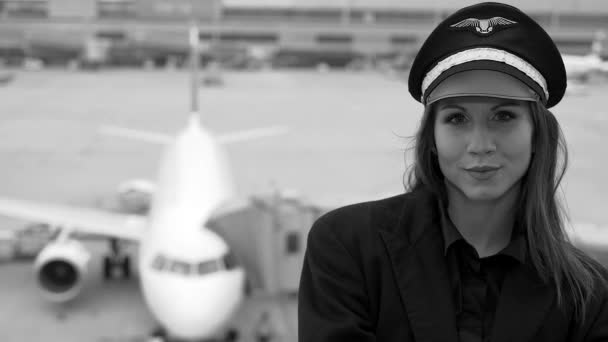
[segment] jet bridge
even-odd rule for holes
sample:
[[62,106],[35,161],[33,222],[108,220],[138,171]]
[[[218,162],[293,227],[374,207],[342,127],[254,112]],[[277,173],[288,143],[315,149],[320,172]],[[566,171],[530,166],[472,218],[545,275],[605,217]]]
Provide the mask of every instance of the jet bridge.
[[316,218],[322,213],[320,209],[295,196],[289,196],[279,193],[252,197],[249,205],[241,210],[220,217],[207,224],[209,228],[215,231],[227,241],[234,253],[238,261],[243,263],[247,272],[248,292],[261,293],[271,295],[283,294],[292,295],[297,294],[304,256],[308,232]]

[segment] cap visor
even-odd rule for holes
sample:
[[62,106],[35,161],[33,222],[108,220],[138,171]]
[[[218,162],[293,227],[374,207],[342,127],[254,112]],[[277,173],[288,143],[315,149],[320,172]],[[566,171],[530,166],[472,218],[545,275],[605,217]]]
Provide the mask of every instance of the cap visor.
[[466,70],[449,76],[435,87],[428,96],[426,102],[426,106],[442,99],[467,96],[475,96],[492,97],[526,101],[538,101],[540,98],[538,94],[524,83],[512,76],[502,72],[491,70]]

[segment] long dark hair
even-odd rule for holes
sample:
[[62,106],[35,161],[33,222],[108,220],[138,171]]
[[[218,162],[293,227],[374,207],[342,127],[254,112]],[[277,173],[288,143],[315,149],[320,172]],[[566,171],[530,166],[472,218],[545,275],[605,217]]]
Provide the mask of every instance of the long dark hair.
[[[568,165],[568,156],[566,144],[560,127],[554,115],[540,103],[534,102],[531,106],[533,129],[532,145],[535,149],[528,170],[522,179],[519,205],[516,220],[524,225],[527,237],[529,256],[532,264],[540,277],[545,283],[553,285],[556,289],[558,306],[563,307],[565,302],[572,303],[576,319],[584,322],[587,303],[593,295],[596,278],[606,279],[600,265],[571,244],[565,231],[564,221],[567,216],[558,194],[559,186]],[[429,189],[443,199],[447,198],[443,175],[439,167],[437,157],[432,151],[435,145],[434,136],[435,111],[432,105],[426,108],[418,130],[414,138],[414,161],[404,179],[406,189],[413,191],[423,187]]]

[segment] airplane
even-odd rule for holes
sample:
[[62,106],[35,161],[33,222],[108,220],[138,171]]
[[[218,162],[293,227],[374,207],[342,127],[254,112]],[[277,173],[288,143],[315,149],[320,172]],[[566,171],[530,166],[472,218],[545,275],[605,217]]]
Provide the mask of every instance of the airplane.
[[[228,243],[217,233],[204,225],[212,218],[230,212],[221,206],[234,195],[226,160],[214,136],[200,122],[193,113],[186,128],[168,145],[160,163],[158,183],[148,216],[118,214],[94,209],[31,202],[23,200],[0,198],[0,214],[31,221],[48,223],[60,230],[58,237],[41,250],[34,263],[34,269],[42,293],[49,301],[62,302],[74,299],[80,292],[90,259],[90,254],[81,243],[71,236],[76,232],[111,238],[111,253],[104,258],[105,274],[109,273],[108,267],[120,267],[128,273],[128,261],[115,243],[117,239],[139,243],[139,268],[141,288],[149,308],[171,337],[195,340],[212,337],[228,320],[238,307],[243,295],[245,276],[243,267],[237,263]],[[197,306],[191,303],[206,303]]]
[[[147,306],[162,328],[152,336],[167,340],[202,340],[216,338],[224,330],[243,299],[246,279],[245,268],[237,261],[228,241],[207,225],[213,219],[241,208],[243,204],[236,199],[230,171],[221,144],[243,141],[286,133],[286,127],[276,127],[243,131],[217,136],[202,124],[196,99],[193,99],[192,110],[186,127],[173,137],[108,126],[102,129],[114,134],[165,145],[165,150],[159,164],[158,179],[148,215],[134,215],[94,209],[0,197],[0,214],[29,221],[47,223],[58,231],[57,237],[43,248],[33,262],[38,285],[44,297],[52,302],[66,302],[75,298],[82,289],[91,254],[77,238],[81,234],[105,237],[110,241],[110,253],[104,259],[105,276],[117,268],[127,275],[130,271],[129,260],[121,250],[118,241],[131,241],[139,245],[139,282]],[[196,58],[193,58],[192,87],[196,86]],[[193,24],[190,37],[198,37],[198,28]],[[225,339],[235,338],[232,330],[228,329]],[[194,52],[197,42],[192,42]]]
[[595,33],[589,54],[583,55],[562,54],[562,58],[565,66],[568,79],[578,80],[582,82],[587,82],[593,74],[608,74],[608,61],[603,61],[600,55],[602,51],[602,43],[605,37],[605,34],[602,30]]

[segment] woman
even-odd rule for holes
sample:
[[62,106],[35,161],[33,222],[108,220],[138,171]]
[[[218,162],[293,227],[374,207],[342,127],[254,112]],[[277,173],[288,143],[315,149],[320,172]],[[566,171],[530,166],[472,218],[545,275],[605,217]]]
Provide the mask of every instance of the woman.
[[445,19],[426,40],[413,63],[409,79],[409,92],[426,107],[416,138],[416,159],[409,180],[409,192],[395,197],[339,208],[319,218],[311,229],[300,283],[299,302],[299,341],[604,341],[608,340],[608,311],[605,270],[570,244],[566,235],[556,191],[566,166],[565,144],[557,121],[548,109],[560,102],[566,87],[566,75],[562,59],[553,41],[537,23],[514,7],[497,3],[483,3],[462,9]]

